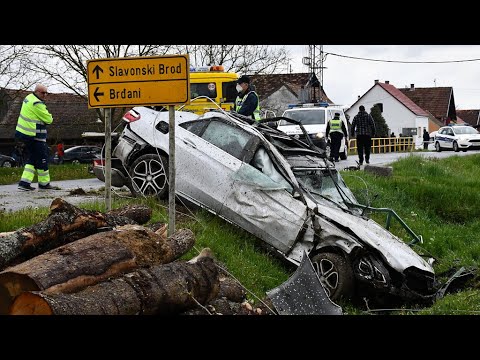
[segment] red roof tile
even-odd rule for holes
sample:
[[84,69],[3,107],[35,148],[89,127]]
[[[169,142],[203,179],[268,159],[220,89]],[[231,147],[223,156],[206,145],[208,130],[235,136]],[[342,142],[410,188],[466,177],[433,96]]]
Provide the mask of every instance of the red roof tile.
[[378,82],[379,87],[380,86],[389,93],[400,102],[416,115],[427,116],[429,115],[423,108],[418,105],[408,97],[401,91],[394,86],[389,84]]
[[480,110],[476,109],[477,110],[471,109],[473,110],[456,110],[457,116],[457,120],[459,116],[464,122],[465,122],[473,126],[478,124]]
[[455,107],[453,96],[453,87],[432,87],[430,88],[409,88],[399,89],[399,90],[421,108],[428,111],[438,119],[444,119],[450,115],[450,113],[454,111]]

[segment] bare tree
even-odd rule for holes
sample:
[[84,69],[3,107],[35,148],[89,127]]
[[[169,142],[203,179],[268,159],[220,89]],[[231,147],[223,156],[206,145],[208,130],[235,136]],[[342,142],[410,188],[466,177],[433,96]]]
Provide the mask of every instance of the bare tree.
[[25,62],[27,61],[31,50],[29,46],[15,45],[0,45],[0,86],[6,88],[11,87],[15,87],[19,89],[27,89],[38,80],[35,76],[31,77]]
[[253,74],[270,74],[285,70],[290,60],[290,55],[285,47],[275,47],[267,45],[186,45],[177,47],[177,52],[182,53],[186,53],[190,55],[190,63],[195,66],[218,65],[223,65],[226,71]]
[[[47,86],[60,85],[69,91],[86,98],[88,97],[87,80],[87,60],[103,58],[114,58],[164,55],[168,53],[172,46],[168,45],[42,45],[33,47],[31,53],[32,55],[29,60],[28,69],[43,76],[43,81]],[[124,107],[118,111],[113,107],[112,112],[113,125],[114,127],[125,110]],[[100,119],[104,122],[104,115],[102,109],[96,109]]]

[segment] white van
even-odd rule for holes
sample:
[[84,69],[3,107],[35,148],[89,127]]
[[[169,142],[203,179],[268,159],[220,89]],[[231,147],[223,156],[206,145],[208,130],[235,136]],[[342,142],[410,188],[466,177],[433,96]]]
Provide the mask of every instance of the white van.
[[[333,118],[335,113],[340,113],[340,119],[343,121],[348,133],[348,123],[343,108],[339,105],[330,105],[326,103],[311,103],[307,104],[289,105],[289,108],[281,116],[300,121],[315,145],[326,150],[327,157],[330,157],[330,141],[325,138],[325,132],[329,120]],[[277,128],[282,131],[290,135],[298,135],[302,140],[302,132],[299,126],[290,123],[284,120],[280,120]],[[341,160],[346,160],[348,155],[348,138],[343,137],[339,153]]]

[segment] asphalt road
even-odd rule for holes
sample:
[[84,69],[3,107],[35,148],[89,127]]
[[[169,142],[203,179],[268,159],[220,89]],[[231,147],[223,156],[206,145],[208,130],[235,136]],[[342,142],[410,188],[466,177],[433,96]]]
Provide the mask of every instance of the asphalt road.
[[[98,191],[104,188],[104,183],[96,178],[94,179],[66,180],[62,181],[51,181],[51,185],[60,187],[62,190],[49,190],[21,191],[17,189],[17,184],[7,185],[0,186],[0,211],[17,211],[29,207],[33,208],[40,207],[49,207],[51,203],[55,198],[59,197],[72,204],[77,205],[81,203],[95,201],[105,202],[104,191]],[[87,195],[74,195],[70,192],[77,192],[81,188]],[[32,186],[37,187],[38,184],[34,183]]]
[[[7,185],[0,186],[0,211],[17,211],[29,207],[33,208],[38,207],[49,207],[52,202],[57,196],[77,206],[82,203],[95,201],[104,202],[105,198],[104,183],[96,178],[93,179],[88,179],[61,181],[51,181],[52,185],[60,187],[62,190],[37,190],[28,192],[24,192],[17,189],[17,184]],[[389,153],[385,154],[371,154],[370,161],[370,165],[387,165],[400,158],[409,156],[413,153]],[[426,157],[443,158],[451,156],[468,156],[474,154],[479,154],[480,150],[474,150],[472,151],[463,152],[443,151],[439,153],[434,151],[422,152],[416,152],[412,154]],[[334,165],[341,170],[347,167],[357,165],[358,155],[350,155],[346,160],[342,160]],[[79,189],[83,189],[87,195],[74,195],[72,192]],[[36,187],[38,184],[32,184]],[[119,188],[112,188],[117,190]]]

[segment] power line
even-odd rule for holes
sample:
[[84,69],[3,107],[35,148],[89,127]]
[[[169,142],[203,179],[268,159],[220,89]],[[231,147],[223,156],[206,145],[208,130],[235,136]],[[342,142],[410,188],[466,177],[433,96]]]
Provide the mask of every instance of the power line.
[[418,64],[433,64],[448,63],[452,63],[471,62],[480,61],[480,58],[468,59],[460,60],[438,61],[410,61],[392,60],[376,59],[350,56],[338,54],[325,52],[325,55],[331,55],[339,57],[347,58],[351,59],[369,61],[380,62],[395,63]]

